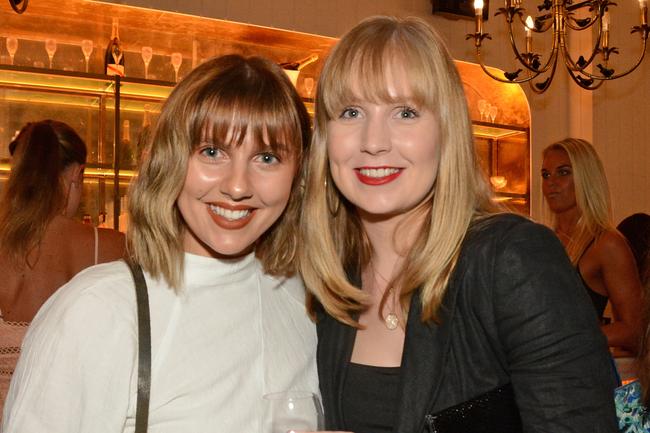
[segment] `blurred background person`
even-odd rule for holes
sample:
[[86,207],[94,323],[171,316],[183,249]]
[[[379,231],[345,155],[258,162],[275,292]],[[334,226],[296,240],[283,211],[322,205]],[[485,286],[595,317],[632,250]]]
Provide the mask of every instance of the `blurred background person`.
[[[550,225],[556,233],[577,270],[591,299],[610,346],[622,348],[633,353],[637,351],[641,329],[642,303],[641,284],[633,254],[624,236],[615,229],[611,221],[611,208],[609,190],[603,166],[593,146],[584,139],[568,138],[544,148],[541,173],[543,194],[550,211]],[[614,317],[613,323],[605,323],[604,312],[609,300]]]
[[[650,417],[647,412],[650,407],[650,305],[646,297],[644,313],[644,326],[635,367],[638,380],[634,380],[616,389],[615,394],[615,402],[620,433],[650,433]],[[642,267],[645,273],[643,277],[646,281],[650,279],[650,254],[648,254]],[[640,222],[646,218],[640,218]]]
[[84,224],[75,217],[82,197],[83,175],[87,152],[86,145],[74,130],[65,123],[52,120],[45,120],[25,125],[8,147],[14,163],[0,198],[0,273],[4,282],[0,291],[0,399],[3,404],[27,326],[43,303],[60,287],[80,271],[94,264],[116,260],[123,256],[125,248],[124,236],[117,231],[97,228]]
[[622,220],[616,228],[624,235],[628,242],[635,258],[637,264],[637,268],[646,298],[650,293],[650,270],[648,267],[650,256],[650,215],[643,213],[635,213]]

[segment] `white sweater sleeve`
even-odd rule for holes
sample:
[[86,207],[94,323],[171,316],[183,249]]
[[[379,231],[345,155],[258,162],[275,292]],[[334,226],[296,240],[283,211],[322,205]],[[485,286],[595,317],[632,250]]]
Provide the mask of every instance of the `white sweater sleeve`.
[[[132,410],[133,387],[136,361],[135,302],[131,306],[125,290],[112,290],[108,287],[87,287],[93,283],[92,273],[74,279],[55,294],[43,307],[31,325],[23,344],[22,353],[14,375],[4,411],[2,432],[9,433],[115,433],[124,431],[126,418]],[[124,284],[124,278],[113,278],[112,284],[118,283]],[[101,284],[109,285],[105,278]]]

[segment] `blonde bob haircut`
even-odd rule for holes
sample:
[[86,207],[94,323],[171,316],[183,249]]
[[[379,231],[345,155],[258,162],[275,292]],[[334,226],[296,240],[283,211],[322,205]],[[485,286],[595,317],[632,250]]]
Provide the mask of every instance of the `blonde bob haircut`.
[[259,57],[244,58],[238,55],[228,55],[210,60],[199,66],[177,85],[165,103],[148,143],[143,162],[138,175],[131,187],[129,205],[130,221],[127,236],[130,257],[156,278],[163,277],[172,288],[179,289],[182,280],[183,258],[183,237],[186,227],[176,203],[185,181],[189,159],[201,143],[207,140],[228,146],[240,146],[247,134],[252,134],[261,149],[268,145],[283,158],[295,158],[298,175],[294,181],[287,206],[281,217],[257,242],[255,251],[266,272],[275,275],[291,275],[294,271],[296,240],[295,228],[300,210],[302,161],[310,138],[309,116],[299,96],[282,69],[270,61]]
[[[426,216],[420,235],[407,253],[400,276],[391,282],[393,287],[401,287],[400,300],[402,308],[406,313],[411,296],[419,289],[423,308],[422,320],[435,320],[450,276],[455,266],[462,242],[472,221],[495,210],[491,201],[491,191],[478,166],[473,141],[471,122],[462,85],[454,63],[440,37],[428,24],[417,18],[399,18],[378,16],[365,19],[344,36],[335,47],[325,63],[319,80],[316,103],[314,133],[308,163],[308,172],[301,224],[300,271],[308,288],[328,313],[344,323],[359,326],[352,316],[365,307],[366,295],[347,280],[346,271],[357,271],[368,263],[371,256],[371,247],[354,207],[342,196],[329,175],[327,148],[327,123],[339,117],[346,105],[357,99],[379,102],[392,102],[387,90],[387,74],[396,68],[405,71],[412,93],[406,96],[418,106],[432,111],[439,124],[441,149],[439,170],[433,190],[416,213]],[[313,314],[316,305],[311,298],[309,305]]]
[[[566,247],[567,252],[573,264],[577,265],[579,259],[592,240],[600,235],[605,231],[614,229],[611,218],[611,204],[608,183],[602,163],[593,146],[586,140],[574,138],[567,138],[547,146],[543,151],[544,158],[548,152],[558,150],[566,152],[571,162],[576,202],[580,215],[575,231]],[[546,203],[545,210],[546,218],[552,228],[556,228],[556,218]]]

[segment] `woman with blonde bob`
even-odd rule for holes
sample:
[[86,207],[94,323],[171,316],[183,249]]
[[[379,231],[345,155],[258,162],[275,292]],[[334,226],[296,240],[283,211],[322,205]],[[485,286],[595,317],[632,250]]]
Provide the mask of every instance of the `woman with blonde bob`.
[[624,236],[616,230],[611,220],[611,208],[608,184],[603,166],[593,146],[584,139],[568,138],[547,146],[543,151],[542,178],[542,188],[550,214],[549,223],[563,244],[573,264],[576,268],[592,301],[599,319],[603,322],[603,313],[609,300],[616,320],[601,326],[610,346],[621,347],[633,353],[637,351],[641,331],[642,301],[642,290],[634,256]]
[[499,212],[492,203],[490,190],[477,165],[467,107],[458,71],[439,36],[424,22],[415,18],[372,17],[361,22],[341,39],[324,65],[318,87],[315,122],[301,223],[300,271],[312,296],[310,307],[317,318],[319,378],[327,429],[366,432],[616,432],[612,395],[615,384],[606,346],[584,291],[553,232],[522,217]]
[[[318,392],[315,359],[316,331],[304,309],[304,288],[293,274],[296,245],[295,227],[301,199],[302,163],[310,135],[308,112],[281,68],[264,58],[232,55],[210,60],[193,70],[174,90],[163,107],[139,173],[130,190],[128,242],[130,261],[142,267],[149,297],[151,338],[151,377],[148,416],[149,432],[263,432],[262,395],[291,389]],[[132,432],[139,407],[138,320],[133,279],[126,263],[119,261],[86,270],[57,292],[37,315],[28,334],[5,408],[3,432],[90,433]]]

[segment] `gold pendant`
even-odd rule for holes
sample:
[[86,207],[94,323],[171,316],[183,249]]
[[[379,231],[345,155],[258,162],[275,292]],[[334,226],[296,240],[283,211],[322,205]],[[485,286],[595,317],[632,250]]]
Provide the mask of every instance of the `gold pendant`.
[[385,326],[390,330],[396,330],[399,324],[399,320],[396,314],[391,312],[385,318]]

